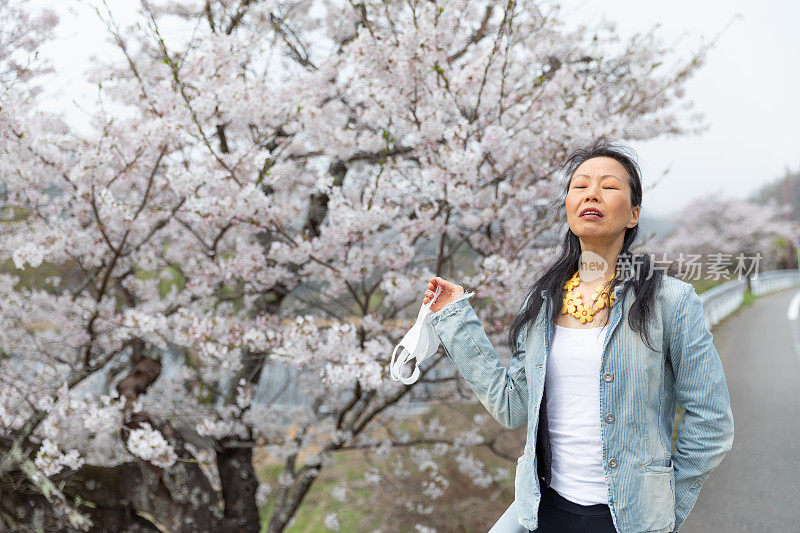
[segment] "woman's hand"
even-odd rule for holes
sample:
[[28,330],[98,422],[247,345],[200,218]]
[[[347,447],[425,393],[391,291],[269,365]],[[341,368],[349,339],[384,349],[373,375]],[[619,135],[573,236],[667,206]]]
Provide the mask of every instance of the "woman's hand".
[[441,286],[441,292],[434,303],[431,307],[431,312],[436,312],[440,310],[449,303],[460,297],[464,292],[464,288],[460,285],[455,284],[439,277],[434,277],[429,281],[425,295],[423,300],[423,304],[427,304],[434,296],[437,286]]

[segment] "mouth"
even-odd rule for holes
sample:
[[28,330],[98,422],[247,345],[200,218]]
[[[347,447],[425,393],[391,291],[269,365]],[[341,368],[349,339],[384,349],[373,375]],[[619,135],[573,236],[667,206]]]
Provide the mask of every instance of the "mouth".
[[602,218],[603,216],[599,209],[593,208],[586,208],[580,212],[579,218],[583,218],[596,219]]

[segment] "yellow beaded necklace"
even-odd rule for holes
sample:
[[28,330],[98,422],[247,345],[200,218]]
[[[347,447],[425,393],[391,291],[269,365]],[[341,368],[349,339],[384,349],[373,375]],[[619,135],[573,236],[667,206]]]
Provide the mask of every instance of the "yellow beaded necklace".
[[[615,296],[612,290],[605,288],[600,292],[599,288],[605,285],[601,283],[594,288],[592,298],[592,303],[587,309],[582,302],[582,297],[580,293],[574,289],[580,285],[581,281],[578,270],[572,277],[572,278],[565,283],[564,287],[567,291],[566,295],[563,299],[562,308],[562,314],[570,314],[579,319],[581,323],[591,322],[596,312],[608,305],[613,306]],[[612,276],[609,281],[615,277]],[[597,307],[594,307],[596,301]]]

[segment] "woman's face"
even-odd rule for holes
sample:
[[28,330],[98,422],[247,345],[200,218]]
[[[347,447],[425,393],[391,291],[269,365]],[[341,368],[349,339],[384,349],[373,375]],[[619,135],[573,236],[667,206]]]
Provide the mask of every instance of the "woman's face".
[[[628,174],[623,165],[611,157],[594,157],[582,163],[576,170],[570,180],[566,201],[567,220],[570,228],[582,241],[611,242],[622,239],[626,228],[634,227],[638,222],[640,207],[631,205],[631,191]],[[581,216],[581,212],[588,208],[598,210],[602,216],[598,217],[591,215]]]

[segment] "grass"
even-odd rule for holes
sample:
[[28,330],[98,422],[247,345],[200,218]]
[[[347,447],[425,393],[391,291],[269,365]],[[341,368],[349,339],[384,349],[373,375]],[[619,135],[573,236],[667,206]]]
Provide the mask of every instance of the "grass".
[[753,295],[750,290],[745,290],[740,308],[742,307],[746,307],[752,304],[758,296]]
[[[285,531],[293,533],[311,533],[326,529],[323,524],[326,515],[336,512],[342,531],[361,531],[363,526],[378,528],[379,517],[366,514],[362,505],[354,505],[350,502],[360,502],[369,500],[372,490],[366,487],[359,487],[358,483],[363,480],[367,465],[358,459],[359,452],[346,451],[337,455],[334,465],[328,468],[315,482],[296,513],[293,521]],[[277,483],[273,483],[273,490],[266,504],[259,508],[262,524],[261,531],[266,532],[269,520],[274,511]],[[283,468],[281,464],[268,463],[260,468],[258,474],[261,480],[275,481]],[[332,489],[343,482],[347,486],[349,501],[340,502],[331,496]]]
[[[474,485],[467,475],[459,471],[453,453],[447,452],[441,457],[431,456],[440,473],[450,483],[440,498],[431,502],[421,492],[424,481],[431,479],[427,472],[420,472],[407,448],[393,448],[386,460],[361,450],[348,450],[337,454],[332,465],[326,468],[312,486],[286,530],[291,533],[311,533],[327,530],[323,521],[329,513],[336,513],[341,531],[369,532],[374,530],[416,533],[415,524],[420,523],[439,530],[455,529],[467,532],[486,532],[514,499],[514,484],[515,462],[500,457],[483,446],[466,450],[485,464],[485,469],[490,472],[503,467],[509,475],[485,488]],[[491,435],[502,431],[500,426],[490,417],[481,404],[461,401],[453,404],[434,404],[429,412],[404,421],[402,429],[394,429],[395,433],[405,430],[413,437],[418,426],[436,418],[449,427],[445,435],[458,435],[470,426],[474,414],[485,414],[488,419],[483,435]],[[278,489],[277,479],[284,467],[261,451],[254,458],[259,479],[273,486],[267,503],[259,509],[264,532],[273,513]],[[513,432],[506,432],[497,440],[496,447],[515,459],[521,454],[525,436],[524,429]],[[377,486],[369,484],[363,476],[370,467],[377,469],[384,478]],[[418,513],[403,506],[404,501],[433,506],[432,514]],[[348,501],[340,502],[330,494],[338,484],[347,487]],[[400,461],[407,474],[395,474],[395,461]]]

